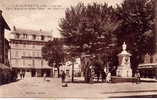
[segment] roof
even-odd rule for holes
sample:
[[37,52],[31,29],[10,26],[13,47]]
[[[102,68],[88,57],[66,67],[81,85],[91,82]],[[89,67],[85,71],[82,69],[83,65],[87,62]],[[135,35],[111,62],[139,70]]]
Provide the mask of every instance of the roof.
[[14,33],[25,34],[38,35],[43,35],[46,36],[44,35],[48,36],[52,36],[51,32],[49,32],[41,30],[37,30],[25,29],[16,28],[12,31],[13,35]]
[[141,64],[137,65],[140,67],[145,66],[157,66],[157,63],[147,63],[145,64]]
[[157,68],[157,63],[148,63],[146,64],[140,64],[138,65],[138,69],[148,69]]
[[9,30],[10,30],[10,28],[7,23],[3,17],[1,13],[3,12],[0,10],[0,26],[1,26],[6,29]]

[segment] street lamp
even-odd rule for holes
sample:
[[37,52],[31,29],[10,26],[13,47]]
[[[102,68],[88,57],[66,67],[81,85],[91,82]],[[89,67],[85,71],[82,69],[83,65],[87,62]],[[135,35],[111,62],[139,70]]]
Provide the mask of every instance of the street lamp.
[[75,60],[73,56],[71,62],[72,60],[72,82],[74,82],[74,64]]

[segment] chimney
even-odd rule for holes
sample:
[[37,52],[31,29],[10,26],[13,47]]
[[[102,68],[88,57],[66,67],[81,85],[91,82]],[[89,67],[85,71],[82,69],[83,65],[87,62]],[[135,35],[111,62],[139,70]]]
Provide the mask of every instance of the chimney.
[[16,27],[14,25],[13,27],[13,31],[16,31]]

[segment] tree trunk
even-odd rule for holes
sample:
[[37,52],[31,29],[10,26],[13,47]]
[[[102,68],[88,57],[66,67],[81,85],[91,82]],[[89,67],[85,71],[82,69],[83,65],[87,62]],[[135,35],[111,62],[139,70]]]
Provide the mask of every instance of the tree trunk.
[[72,62],[72,82],[74,82],[74,62]]

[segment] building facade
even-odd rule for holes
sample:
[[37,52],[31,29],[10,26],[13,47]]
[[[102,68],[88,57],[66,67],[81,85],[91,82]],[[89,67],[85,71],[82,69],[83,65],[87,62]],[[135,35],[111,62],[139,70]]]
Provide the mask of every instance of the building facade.
[[[72,77],[72,70],[74,71],[74,76],[77,77],[81,76],[81,62],[80,58],[76,58],[74,63],[74,69],[72,69],[72,68],[73,64],[72,66],[73,63],[70,61],[65,62],[61,67],[60,65],[60,70],[61,70],[65,71],[66,75],[66,76],[71,77]],[[57,69],[54,69],[54,75],[58,74],[57,73]]]
[[141,76],[141,77],[156,78],[157,80],[157,1],[155,0],[154,1],[154,6],[153,4],[154,8],[155,13],[154,11],[155,18],[154,22],[155,24],[153,30],[155,33],[154,32],[155,36],[155,53],[153,55],[147,54],[144,56],[144,63],[140,64],[139,64],[138,68],[140,72]]
[[44,75],[42,74],[46,74],[48,76],[52,76],[53,72],[51,67],[49,65],[48,67],[48,62],[43,59],[42,56],[42,47],[50,40],[52,40],[52,34],[49,32],[44,31],[40,30],[39,31],[24,29],[17,29],[14,25],[13,30],[11,33],[13,37],[10,40],[10,47],[11,45],[10,54],[10,60],[12,68],[17,69],[17,70],[26,72],[28,76],[32,76],[32,77],[36,76],[39,77]]
[[9,26],[8,25],[2,15],[2,11],[0,9],[0,63],[1,63],[5,64],[5,60],[7,60],[7,58],[4,58],[7,56],[8,52],[7,52],[9,48],[9,44],[8,46],[7,41],[5,38],[5,29],[10,30]]

